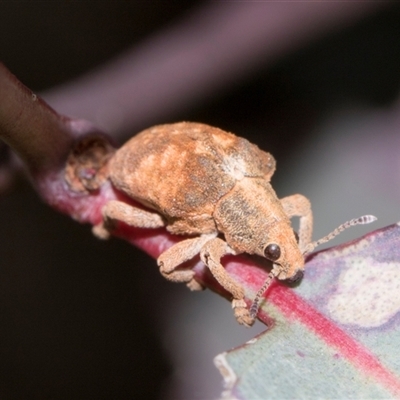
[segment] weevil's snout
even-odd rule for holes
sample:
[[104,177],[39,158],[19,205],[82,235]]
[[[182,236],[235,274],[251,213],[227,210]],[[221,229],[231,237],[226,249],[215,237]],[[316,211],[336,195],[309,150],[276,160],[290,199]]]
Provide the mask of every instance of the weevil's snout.
[[298,269],[294,274],[293,276],[288,278],[288,281],[291,283],[296,283],[300,282],[303,278],[304,274],[304,270],[302,269]]
[[291,283],[295,283],[300,282],[304,275],[304,263],[298,263],[292,264],[289,262],[284,262],[280,264],[278,263],[274,263],[274,268],[276,276],[280,280],[286,280]]
[[300,251],[296,247],[295,251],[290,252],[280,264],[281,265],[277,266],[280,271],[279,275],[277,277],[281,280],[287,280],[291,282],[297,282],[301,280],[304,274],[304,259]]

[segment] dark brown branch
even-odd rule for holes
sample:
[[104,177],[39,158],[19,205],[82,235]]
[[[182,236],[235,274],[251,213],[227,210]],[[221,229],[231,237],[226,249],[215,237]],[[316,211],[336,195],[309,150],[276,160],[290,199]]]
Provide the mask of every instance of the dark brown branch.
[[22,159],[33,175],[60,166],[65,159],[70,147],[72,139],[68,119],[60,116],[43,101],[26,87],[0,63],[0,138],[6,142]]

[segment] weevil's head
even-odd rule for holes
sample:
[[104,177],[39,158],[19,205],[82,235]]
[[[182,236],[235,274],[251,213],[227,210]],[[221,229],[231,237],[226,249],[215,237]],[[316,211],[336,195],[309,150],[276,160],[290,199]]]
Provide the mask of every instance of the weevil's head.
[[263,246],[262,251],[262,255],[273,263],[274,267],[274,273],[278,279],[284,280],[287,279],[294,281],[300,280],[302,278],[304,269],[304,257],[299,247],[297,235],[286,221],[282,221],[281,223],[278,223],[269,229],[266,235],[266,242]]
[[219,231],[223,233],[229,246],[237,253],[257,254],[273,262],[274,266],[274,275],[280,279],[296,279],[304,269],[304,258],[289,219],[284,210],[280,201],[277,197],[270,184],[260,179],[244,179],[236,183],[233,189],[218,202],[213,215]]

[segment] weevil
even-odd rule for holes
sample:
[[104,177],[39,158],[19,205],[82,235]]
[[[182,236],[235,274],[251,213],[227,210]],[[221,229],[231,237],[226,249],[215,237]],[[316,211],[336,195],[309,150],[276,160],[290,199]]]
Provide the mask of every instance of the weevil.
[[[161,274],[170,281],[183,282],[192,290],[203,289],[191,269],[178,269],[185,262],[200,254],[201,259],[221,286],[232,295],[232,306],[237,322],[250,327],[255,321],[260,297],[274,277],[281,280],[295,279],[304,271],[304,255],[322,241],[311,243],[313,217],[309,200],[304,195],[296,194],[279,199],[269,182],[276,168],[274,157],[243,138],[214,127],[198,123],[181,122],[153,127],[142,132],[132,138],[112,155],[107,166],[107,176],[114,187],[144,206],[145,210],[117,200],[111,200],[102,209],[103,221],[92,229],[99,238],[108,238],[116,221],[121,221],[133,227],[152,228],[165,227],[170,233],[189,237],[177,243],[160,255],[157,261]],[[243,287],[232,279],[221,264],[221,258],[228,254],[236,255],[242,253],[254,254],[264,257],[274,264],[268,279],[257,295],[252,307],[248,309],[245,302]],[[298,238],[293,230],[290,221],[291,217],[299,217],[299,227]],[[363,221],[353,220],[346,225],[370,222],[364,217]],[[329,238],[337,233],[337,229]]]

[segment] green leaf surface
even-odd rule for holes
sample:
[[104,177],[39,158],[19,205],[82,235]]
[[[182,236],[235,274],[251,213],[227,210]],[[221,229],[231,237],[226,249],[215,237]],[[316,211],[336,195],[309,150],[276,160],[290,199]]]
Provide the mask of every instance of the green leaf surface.
[[264,333],[242,346],[217,356],[215,362],[225,380],[225,397],[237,399],[295,398],[308,399],[320,398],[341,399],[357,398],[361,399],[400,398],[400,228],[397,224],[374,232],[356,241],[311,255],[307,260],[305,277],[297,287],[293,288],[275,283],[266,294],[259,317],[270,326]]

